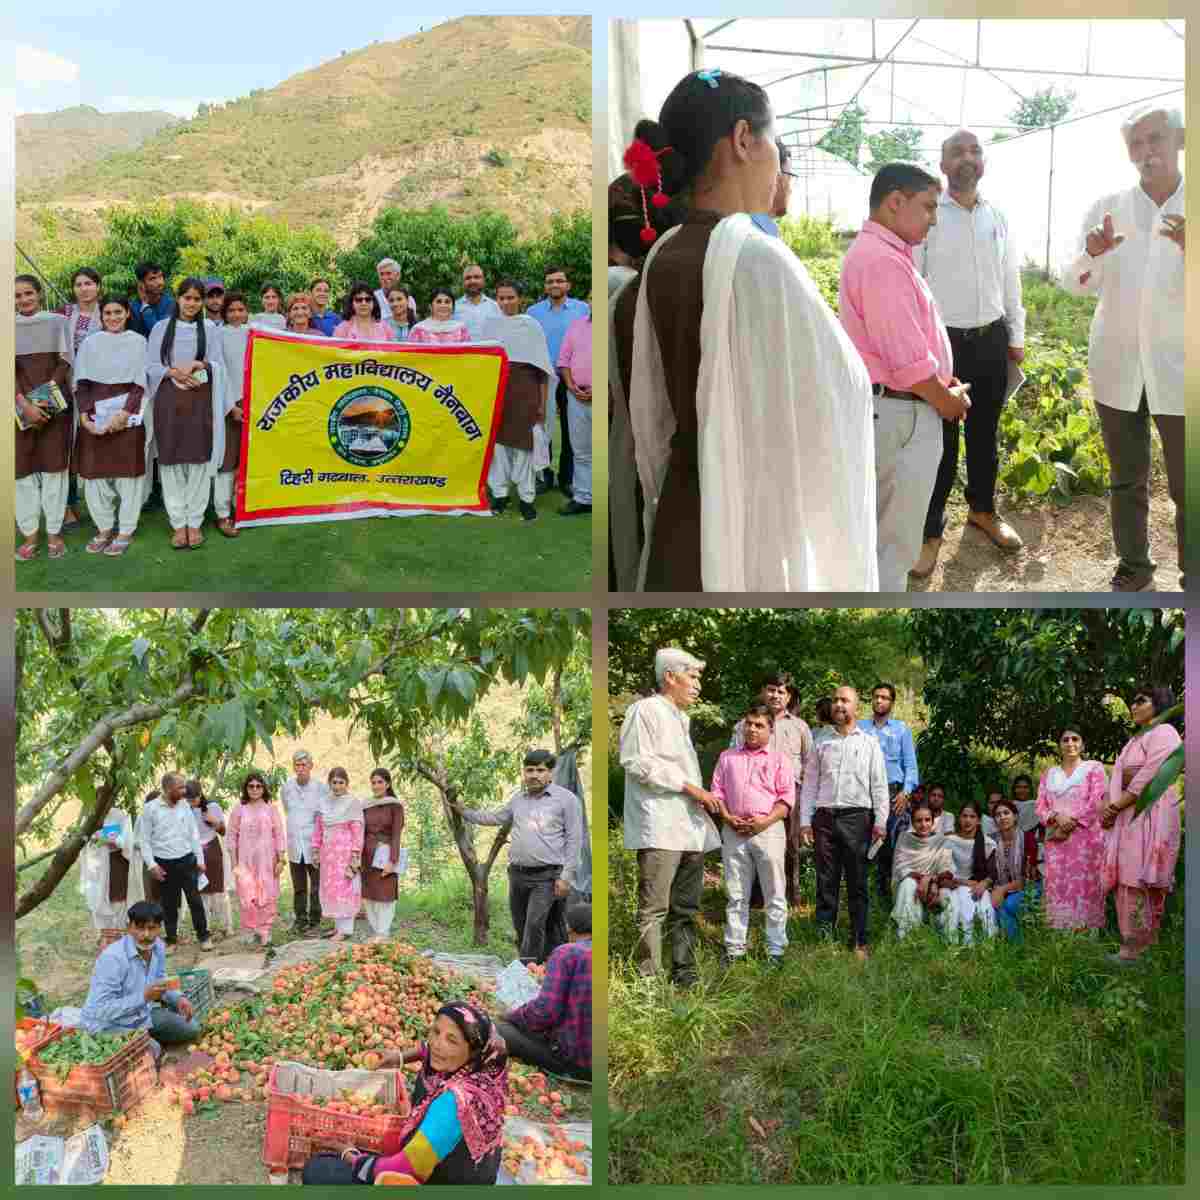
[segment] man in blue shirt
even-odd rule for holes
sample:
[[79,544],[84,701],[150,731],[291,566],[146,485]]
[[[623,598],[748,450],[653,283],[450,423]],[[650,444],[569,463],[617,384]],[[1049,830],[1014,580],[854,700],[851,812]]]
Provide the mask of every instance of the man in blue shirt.
[[892,863],[899,824],[907,824],[907,807],[911,793],[920,782],[912,734],[905,722],[889,717],[895,701],[895,686],[889,683],[877,683],[872,692],[873,718],[858,721],[859,727],[876,738],[881,746],[887,770],[890,802],[885,838],[876,855],[878,892],[883,900],[890,900]]
[[132,301],[129,328],[143,334],[148,338],[153,327],[157,322],[170,316],[173,310],[174,298],[165,290],[165,275],[162,266],[152,262],[141,262],[135,269],[135,275],[138,281],[138,298]]
[[157,902],[139,901],[129,909],[127,935],[106,948],[99,956],[94,967],[88,995],[81,1011],[80,1027],[91,1033],[130,1031],[148,1029],[152,1031],[152,1049],[157,1059],[163,1043],[181,1043],[194,1040],[200,1036],[200,1026],[193,1018],[192,1006],[181,991],[166,989],[165,946],[160,937],[164,912]]
[[[547,298],[530,307],[526,315],[533,317],[542,327],[547,339],[551,363],[557,368],[559,352],[568,327],[576,320],[591,313],[587,303],[569,297],[570,283],[564,268],[550,264],[544,272],[544,287]],[[568,427],[568,397],[566,387],[560,376],[557,388],[553,391],[546,418],[546,434],[552,439],[557,407],[560,436],[559,487],[563,494],[570,497],[573,478],[573,460]],[[553,470],[545,470],[537,490],[542,493],[554,486]]]

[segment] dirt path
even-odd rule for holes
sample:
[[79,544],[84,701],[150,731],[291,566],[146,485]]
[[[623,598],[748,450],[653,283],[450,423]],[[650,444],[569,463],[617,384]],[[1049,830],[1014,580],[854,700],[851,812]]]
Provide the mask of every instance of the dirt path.
[[[1117,561],[1112,545],[1108,498],[1080,495],[1065,506],[1046,501],[1025,509],[999,504],[1000,511],[1026,542],[1022,550],[1013,555],[999,551],[981,531],[966,525],[967,509],[961,498],[947,508],[947,530],[937,567],[927,580],[910,579],[910,592],[1053,592],[1057,591],[1108,592]],[[1152,558],[1157,562],[1156,591],[1180,591],[1176,559],[1174,511],[1163,480],[1156,480],[1151,499],[1150,524]]]

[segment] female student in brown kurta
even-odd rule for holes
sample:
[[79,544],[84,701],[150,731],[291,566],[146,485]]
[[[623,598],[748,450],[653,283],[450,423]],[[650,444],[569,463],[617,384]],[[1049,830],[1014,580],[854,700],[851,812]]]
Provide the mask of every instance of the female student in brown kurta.
[[[66,508],[74,414],[70,384],[71,354],[66,317],[42,311],[43,290],[40,281],[33,275],[18,275],[15,281],[16,328],[15,406],[20,422],[15,431],[15,517],[25,541],[16,550],[17,561],[29,561],[37,555],[39,526],[44,515],[50,558],[62,558],[67,549],[61,534]],[[53,412],[31,399],[36,389],[48,384],[55,384],[68,404],[66,410]]]
[[[362,893],[366,915],[375,941],[385,941],[390,931],[398,893],[398,876],[401,872],[401,843],[405,818],[403,806],[393,791],[391,775],[385,768],[375,768],[370,775],[372,798],[363,803],[364,827],[364,845],[362,857]],[[387,849],[387,865],[377,869],[373,864],[381,846]]]

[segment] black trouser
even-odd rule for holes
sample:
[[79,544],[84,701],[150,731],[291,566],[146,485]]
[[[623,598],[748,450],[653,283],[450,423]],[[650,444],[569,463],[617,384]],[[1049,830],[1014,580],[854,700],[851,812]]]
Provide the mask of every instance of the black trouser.
[[567,492],[573,485],[573,462],[574,458],[570,440],[568,418],[568,399],[569,393],[565,383],[560,378],[556,391],[556,404],[560,429],[560,450],[558,472],[558,484],[561,490]]
[[[967,481],[965,495],[970,511],[994,514],[996,481],[998,472],[998,426],[1007,385],[1008,359],[1008,334],[1005,322],[1000,320],[981,330],[949,330],[954,373],[961,381],[972,384],[968,394],[971,404],[963,424],[966,446]],[[925,539],[941,537],[945,523],[944,509],[956,479],[959,450],[959,423],[943,421],[943,452],[926,517],[924,535]]]
[[852,946],[866,946],[866,932],[868,897],[867,851],[873,823],[873,811],[865,808],[817,808],[813,818],[813,831],[817,885],[816,920],[818,927],[832,933],[836,930],[841,880],[845,874],[852,933]]
[[591,1080],[591,1069],[577,1066],[562,1056],[546,1037],[523,1029],[507,1021],[497,1020],[494,1025],[506,1044],[509,1057],[518,1059],[558,1075],[579,1079]]
[[208,938],[207,920],[203,902],[197,887],[197,861],[194,853],[175,859],[155,858],[155,862],[166,874],[160,885],[161,902],[164,912],[164,924],[166,939],[172,941],[176,940],[181,894],[185,896],[195,932],[200,942]]
[[[891,877],[895,845],[895,831],[898,818],[890,803],[886,827],[886,835],[877,852],[875,863],[877,870],[877,889],[880,896],[886,900],[891,899]],[[903,788],[903,782],[889,783],[889,802],[893,799]]]
[[525,867],[509,864],[509,895],[511,916],[522,961],[543,963],[552,951],[567,940],[565,925],[565,899],[555,896],[554,884],[561,877],[562,865]]
[[311,863],[288,862],[290,871],[294,895],[295,924],[299,927],[309,924],[314,927],[320,924],[322,917],[319,892],[319,867]]

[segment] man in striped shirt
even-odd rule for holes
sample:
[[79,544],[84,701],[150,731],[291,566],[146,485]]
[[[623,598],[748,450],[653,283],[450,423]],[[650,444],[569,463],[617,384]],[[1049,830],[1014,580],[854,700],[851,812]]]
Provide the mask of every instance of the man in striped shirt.
[[795,779],[790,755],[768,748],[775,718],[767,704],[755,703],[748,709],[741,723],[743,747],[722,752],[714,772],[711,790],[718,802],[721,819],[722,857],[727,895],[724,964],[728,966],[745,955],[751,890],[756,874],[764,892],[768,964],[778,967],[787,944],[786,927],[788,910],[785,875],[786,832],[784,823],[795,802]]

